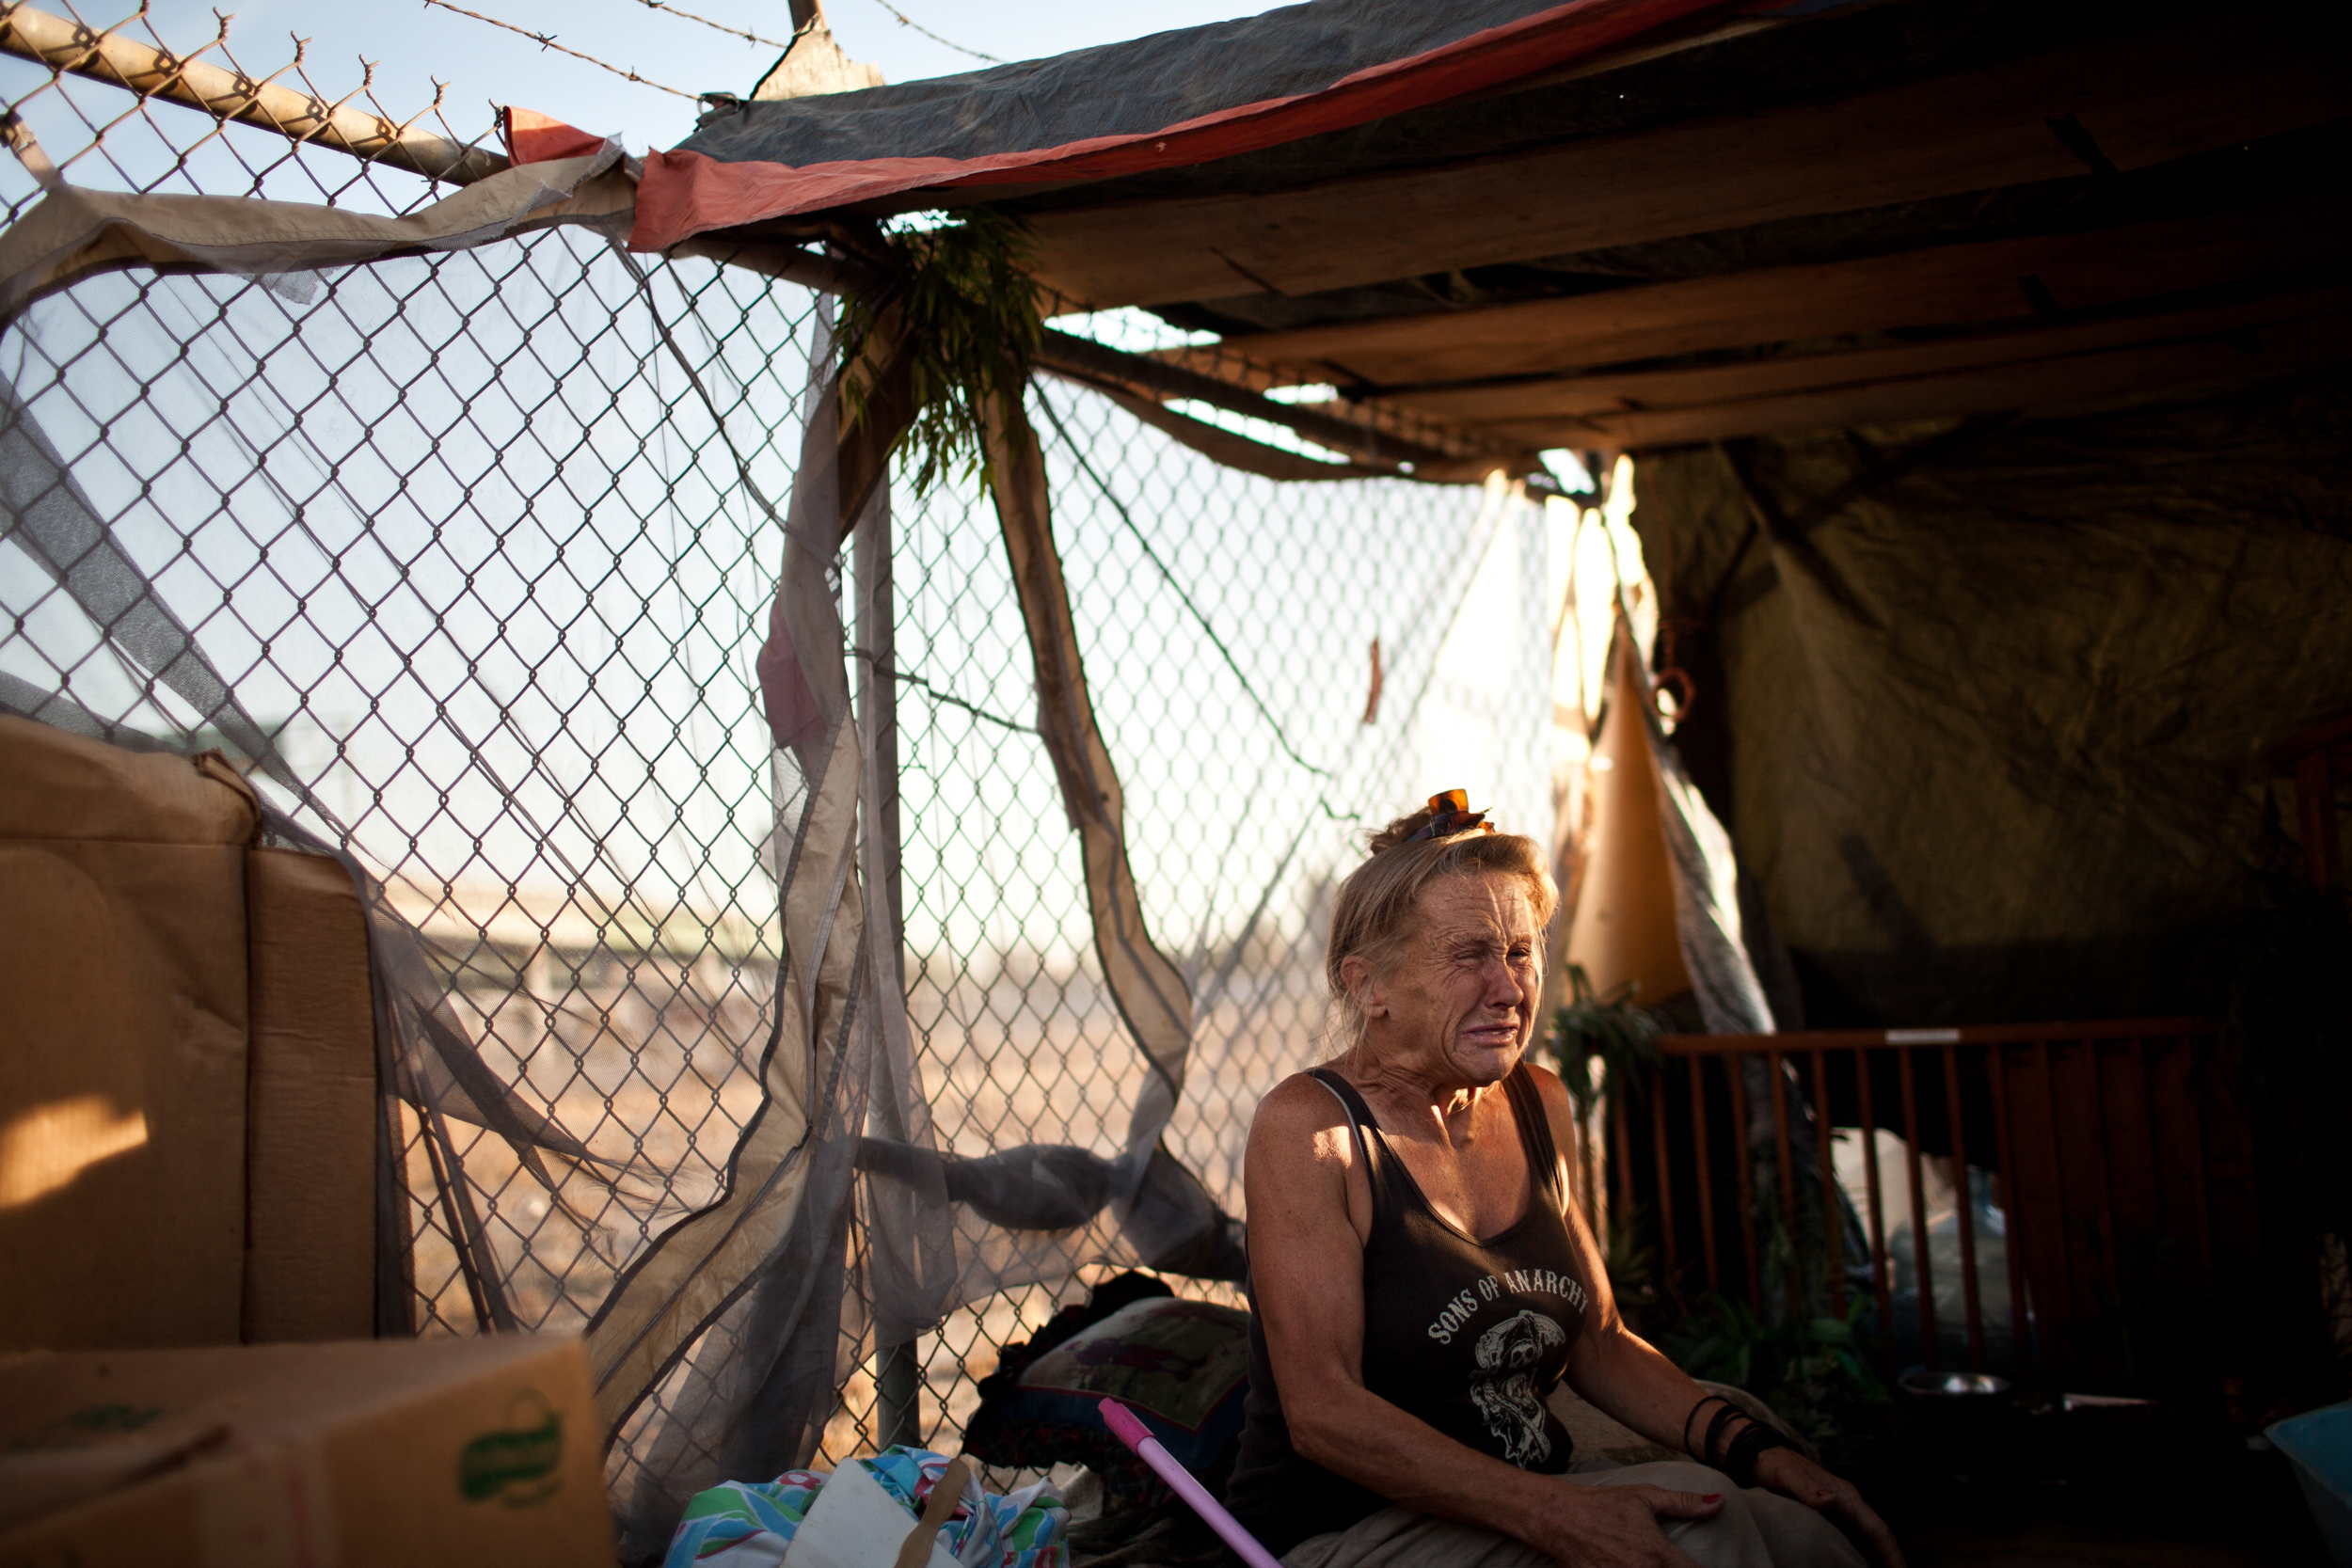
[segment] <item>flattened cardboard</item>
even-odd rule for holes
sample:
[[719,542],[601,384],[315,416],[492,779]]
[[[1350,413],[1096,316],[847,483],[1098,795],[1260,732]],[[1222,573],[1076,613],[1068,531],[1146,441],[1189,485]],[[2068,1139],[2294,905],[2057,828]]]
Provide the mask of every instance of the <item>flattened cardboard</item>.
[[373,1331],[374,1247],[375,1072],[367,929],[360,896],[344,866],[331,858],[281,849],[254,849],[246,856],[246,899],[248,927],[250,1022],[247,1089],[246,1215],[242,1335],[247,1343],[367,1338]]
[[0,1530],[0,1568],[573,1568],[613,1561],[596,1426],[580,1341],[568,1336],[504,1336],[472,1338],[29,1355],[0,1359],[0,1497],[14,1495],[21,1516],[27,1487],[8,1485],[11,1466],[56,1463],[61,1454],[135,1447],[145,1434],[170,1433],[189,1455],[184,1464]]
[[247,998],[243,851],[259,820],[250,789],[219,761],[132,753],[27,721],[0,717],[0,1256],[12,1263],[0,1301],[0,1349],[233,1342],[239,1331],[243,1267]]

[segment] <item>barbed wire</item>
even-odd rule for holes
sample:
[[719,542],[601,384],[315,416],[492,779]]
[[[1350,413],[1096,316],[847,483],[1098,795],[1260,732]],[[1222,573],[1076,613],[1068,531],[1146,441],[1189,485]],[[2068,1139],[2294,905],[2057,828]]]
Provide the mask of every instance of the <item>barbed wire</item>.
[[739,29],[666,3],[666,0],[639,0],[649,8],[665,12],[766,47],[787,51],[791,46],[790,42],[780,43],[745,30]]
[[909,27],[938,43],[957,52],[988,63],[1005,63],[1001,58],[954,42],[917,23],[885,0],[875,0],[876,4],[895,17],[901,25]]
[[546,48],[561,52],[630,81],[696,103],[701,102],[698,94],[682,91],[644,77],[633,71],[613,65],[556,41],[554,35],[538,32],[454,5],[451,0],[422,0],[427,7],[437,7],[531,39]]

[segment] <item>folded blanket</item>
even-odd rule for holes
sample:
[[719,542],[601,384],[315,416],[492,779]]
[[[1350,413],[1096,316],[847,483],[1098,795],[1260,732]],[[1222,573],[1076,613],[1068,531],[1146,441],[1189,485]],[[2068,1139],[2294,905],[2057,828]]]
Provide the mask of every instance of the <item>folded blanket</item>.
[[[791,1541],[828,1479],[825,1473],[794,1470],[768,1482],[727,1482],[696,1495],[689,1504],[665,1557],[663,1568],[774,1568],[783,1563]],[[968,1481],[951,1521],[940,1530],[941,1542],[962,1568],[1066,1568],[1067,1512],[1051,1483],[1041,1481],[1006,1496],[991,1494],[974,1479]],[[910,1531],[929,1495],[946,1470],[948,1457],[927,1450],[895,1446],[873,1457],[848,1462],[866,1466],[886,1493],[907,1507]]]

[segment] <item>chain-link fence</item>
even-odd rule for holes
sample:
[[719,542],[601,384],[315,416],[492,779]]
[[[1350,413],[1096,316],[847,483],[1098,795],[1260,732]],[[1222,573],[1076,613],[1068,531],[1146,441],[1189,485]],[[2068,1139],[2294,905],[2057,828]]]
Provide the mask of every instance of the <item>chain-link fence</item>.
[[[447,253],[271,278],[103,275],[36,304],[0,332],[0,358],[22,421],[44,434],[149,596],[173,615],[300,787],[260,779],[265,796],[371,870],[439,965],[483,1060],[594,1157],[539,1164],[491,1131],[411,1108],[405,1156],[419,1332],[580,1327],[653,1236],[720,1192],[735,1143],[756,1106],[778,944],[776,819],[755,669],[783,540],[761,500],[788,493],[819,299],[803,288],[708,261],[637,259],[576,228]],[[1551,839],[1551,628],[1544,515],[1510,490],[1375,481],[1280,483],[1214,466],[1089,391],[1045,380],[1031,392],[1092,700],[1125,788],[1130,850],[1152,932],[1195,990],[1195,1066],[1166,1141],[1230,1212],[1241,1213],[1240,1151],[1256,1098],[1319,1053],[1324,905],[1370,828],[1438,786],[1467,784],[1507,826]],[[993,509],[970,481],[896,498],[894,657],[908,1006],[941,1147],[964,1155],[1040,1141],[1114,1151],[1142,1064],[1105,994],[1090,943],[1079,855],[1036,723],[1030,655]],[[0,88],[71,181],[103,187],[251,195],[405,213],[443,194],[421,179],[8,58]],[[20,535],[0,549],[0,685],[19,707],[56,700],[183,749],[256,750],[248,732],[126,653],[122,626]],[[870,1361],[845,1386],[819,1464],[913,1430],[950,1448],[998,1351],[1094,1281],[1083,1275],[962,1307],[913,1348],[920,1386],[883,1397]],[[0,170],[11,220],[40,194],[13,166]],[[1129,343],[1153,325],[1121,317],[1089,325]]]

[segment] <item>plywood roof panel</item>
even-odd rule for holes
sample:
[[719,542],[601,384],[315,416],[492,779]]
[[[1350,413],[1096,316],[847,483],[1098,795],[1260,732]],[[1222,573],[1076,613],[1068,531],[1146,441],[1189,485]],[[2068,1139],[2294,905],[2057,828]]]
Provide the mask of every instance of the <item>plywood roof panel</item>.
[[2113,322],[1936,344],[1677,372],[1654,378],[1618,377],[1559,400],[1550,415],[1525,404],[1490,418],[1463,420],[1496,436],[1537,446],[1622,448],[2058,405],[2090,401],[2178,393],[2187,388],[2310,371],[2352,360],[2352,288],[2335,288],[2244,305],[2128,323]]
[[2352,260],[2352,196],[2333,194],[2257,209],[2090,231],[1949,245],[1821,265],[1767,268],[1568,297],[1262,334],[1229,340],[1237,350],[1301,383],[1334,381],[1380,388],[1431,388],[1435,383],[1502,381],[1750,345],[1924,326],[1996,322],[2052,310],[2078,310]]
[[2127,169],[2352,115],[2352,72],[2344,69],[2340,21],[2317,9],[2249,12],[2229,25],[2205,21],[1827,103],[1685,121],[1654,130],[1587,138],[1537,152],[1268,193],[1129,203],[1035,214],[1041,277],[1067,296],[1103,307],[1212,298],[1255,290],[1303,293],[1879,204],[2067,177],[2102,166]]

